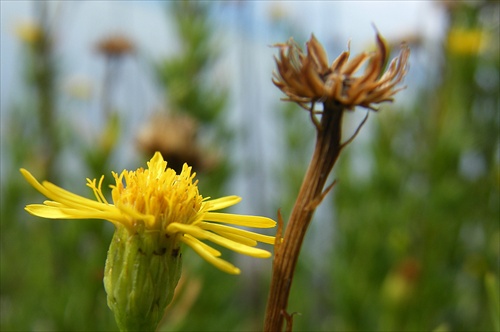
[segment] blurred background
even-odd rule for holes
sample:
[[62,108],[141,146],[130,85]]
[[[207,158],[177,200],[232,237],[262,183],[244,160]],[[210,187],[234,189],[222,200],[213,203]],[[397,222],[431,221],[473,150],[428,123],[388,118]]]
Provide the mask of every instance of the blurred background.
[[[1,146],[0,331],[108,331],[117,329],[108,306],[102,282],[106,253],[113,231],[111,223],[96,220],[56,221],[32,217],[23,210],[24,205],[44,200],[20,175],[19,167],[27,168],[39,179],[47,179],[86,197],[93,197],[84,180],[117,171],[142,167],[158,149],[174,169],[188,162],[198,174],[202,196],[242,195],[243,200],[232,212],[275,217],[280,207],[286,221],[312,152],[315,134],[308,115],[295,105],[279,101],[283,96],[271,81],[276,49],[269,46],[292,37],[302,46],[313,32],[333,59],[350,45],[353,54],[374,48],[375,25],[396,55],[401,41],[408,42],[412,50],[409,73],[395,103],[382,105],[380,113],[372,113],[361,133],[342,154],[332,177],[339,182],[318,210],[305,241],[291,293],[289,312],[296,312],[293,329],[322,331],[371,330],[500,331],[499,267],[500,261],[500,190],[499,35],[500,9],[498,1],[450,2],[246,1],[176,2],[146,1],[1,1]],[[184,250],[184,272],[174,300],[158,330],[197,331],[248,331],[261,330],[271,272],[271,260],[250,259],[224,251],[223,255],[242,268],[242,276],[227,276],[188,250]],[[345,119],[346,139],[352,134],[367,111],[359,108]]]

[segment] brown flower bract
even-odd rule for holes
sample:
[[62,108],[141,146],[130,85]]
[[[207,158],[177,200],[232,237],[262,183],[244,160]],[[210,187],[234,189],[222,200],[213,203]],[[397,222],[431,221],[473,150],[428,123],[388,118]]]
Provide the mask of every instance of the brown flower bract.
[[[376,37],[377,43],[377,48],[375,52],[363,52],[349,61],[350,50],[344,51],[329,67],[327,55],[323,47],[313,35],[306,44],[307,55],[302,50],[291,38],[287,43],[274,45],[280,48],[279,58],[275,57],[278,72],[274,72],[273,83],[288,96],[287,100],[296,102],[305,108],[304,104],[331,99],[343,105],[347,109],[352,110],[356,105],[376,110],[372,105],[387,101],[393,101],[392,96],[402,89],[395,89],[396,85],[401,82],[408,70],[408,60],[410,51],[406,44],[403,44],[399,56],[393,59],[385,72],[383,72],[388,56],[387,48],[381,36],[377,33]],[[368,63],[362,75],[358,76],[353,75],[368,61]]]

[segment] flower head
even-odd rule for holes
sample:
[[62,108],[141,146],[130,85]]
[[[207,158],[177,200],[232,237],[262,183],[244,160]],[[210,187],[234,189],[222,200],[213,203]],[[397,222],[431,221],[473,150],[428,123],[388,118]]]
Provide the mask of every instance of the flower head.
[[156,113],[150,120],[139,132],[136,141],[140,150],[149,154],[158,151],[168,160],[169,167],[179,172],[182,171],[183,163],[187,163],[196,169],[201,172],[213,169],[218,163],[219,159],[216,153],[204,153],[198,142],[197,135],[199,131],[199,124],[197,120],[189,115]]
[[468,29],[457,27],[450,29],[448,36],[447,47],[452,53],[462,55],[476,55],[481,53],[485,51],[487,47],[490,43],[489,38],[490,37],[487,32],[481,29]]
[[131,53],[134,51],[135,47],[132,41],[127,37],[123,35],[111,35],[99,41],[96,46],[97,50],[104,55],[112,57],[117,57]]
[[[388,56],[387,48],[381,36],[377,33],[377,48],[375,52],[364,52],[349,61],[350,51],[345,51],[329,65],[327,55],[323,47],[313,35],[306,44],[307,51],[306,55],[291,38],[287,43],[275,45],[280,48],[279,59],[275,58],[278,71],[274,73],[273,83],[288,96],[288,100],[296,102],[301,105],[319,101],[332,100],[342,105],[347,109],[352,109],[357,105],[372,109],[372,105],[387,101],[392,101],[392,96],[399,90],[394,87],[403,80],[408,68],[409,47],[403,45],[400,55],[391,62],[387,70],[383,72]],[[361,75],[356,76],[357,71],[368,61],[364,71]]]
[[22,41],[29,45],[34,45],[38,42],[43,38],[44,31],[40,25],[34,22],[21,22],[15,26],[15,32],[17,36]]
[[186,244],[206,260],[227,273],[239,274],[240,270],[228,262],[220,258],[221,253],[203,242],[207,240],[242,254],[260,258],[266,258],[271,256],[270,252],[255,247],[259,241],[273,245],[276,238],[229,226],[234,225],[261,228],[270,228],[275,226],[275,222],[269,218],[263,217],[214,212],[238,203],[242,198],[235,196],[229,196],[216,199],[203,198],[199,193],[194,172],[185,164],[180,174],[169,168],[158,151],[148,163],[148,169],[139,168],[135,171],[124,170],[121,174],[113,173],[116,183],[111,186],[113,205],[107,201],[101,189],[104,176],[99,181],[87,179],[87,184],[93,191],[97,200],[85,198],[65,190],[49,182],[39,183],[26,169],[21,169],[22,174],[31,185],[49,199],[42,204],[33,204],[26,207],[27,211],[36,216],[53,219],[102,219],[110,221],[118,228],[126,228],[130,234],[141,232],[153,234]]

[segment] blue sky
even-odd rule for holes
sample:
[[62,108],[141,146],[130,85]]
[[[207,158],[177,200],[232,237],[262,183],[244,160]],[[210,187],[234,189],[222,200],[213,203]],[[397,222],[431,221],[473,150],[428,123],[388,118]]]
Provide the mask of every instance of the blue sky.
[[[304,36],[308,36],[312,32],[327,45],[334,42],[345,46],[348,40],[352,38],[352,49],[355,53],[373,39],[373,23],[387,39],[395,39],[419,32],[428,38],[439,39],[442,34],[444,23],[443,12],[435,2],[427,1],[241,1],[239,2],[220,2],[215,19],[229,32],[237,30],[242,34],[253,33],[252,39],[266,45],[278,42],[276,33],[272,31],[271,13],[280,11],[291,25]],[[133,38],[144,53],[153,58],[168,55],[176,50],[172,28],[165,16],[164,2],[158,1],[86,1],[82,2],[62,1],[57,3],[53,1],[54,15],[60,28],[58,34],[59,50],[65,57],[65,75],[92,75],[98,65],[94,55],[91,51],[92,44],[101,37],[112,32],[125,33]],[[19,42],[13,34],[14,27],[20,22],[32,20],[32,5],[30,1],[1,1],[1,50],[2,110],[11,95],[19,75]]]

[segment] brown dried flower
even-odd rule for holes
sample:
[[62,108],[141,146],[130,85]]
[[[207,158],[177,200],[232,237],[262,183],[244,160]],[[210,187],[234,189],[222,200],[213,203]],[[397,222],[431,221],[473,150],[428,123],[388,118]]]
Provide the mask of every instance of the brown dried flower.
[[208,171],[214,168],[219,162],[217,154],[209,153],[198,144],[197,135],[199,127],[197,121],[193,118],[187,115],[171,115],[155,114],[151,119],[148,124],[141,129],[137,136],[137,143],[140,150],[150,154],[159,151],[169,163],[169,167],[179,172],[181,171],[184,163],[187,163],[195,168],[199,172]]
[[[274,73],[273,82],[288,96],[287,100],[295,102],[310,112],[312,122],[316,127],[316,143],[311,161],[304,178],[284,232],[284,241],[275,247],[275,258],[273,262],[273,271],[264,326],[264,332],[282,331],[286,320],[286,331],[292,331],[293,315],[287,314],[287,306],[293,277],[304,238],[316,208],[331,189],[336,181],[326,187],[326,182],[341,152],[356,136],[367,119],[370,112],[367,111],[364,119],[350,138],[342,142],[342,121],[345,110],[352,110],[356,105],[375,110],[373,104],[390,101],[398,90],[394,87],[403,80],[408,68],[409,47],[403,45],[400,55],[390,63],[388,69],[384,72],[388,54],[386,45],[377,32],[377,50],[371,53],[365,52],[348,61],[350,50],[344,52],[329,66],[325,50],[313,35],[306,45],[308,54],[303,53],[299,46],[292,40],[285,44],[279,44],[280,56],[276,60],[278,72]],[[319,112],[314,110],[315,102],[323,103],[323,110]],[[366,67],[361,75],[355,77],[355,73],[367,62]],[[315,114],[321,114],[319,120]]]
[[[273,83],[288,96],[287,100],[296,102],[305,108],[305,104],[330,99],[343,105],[347,109],[351,110],[356,106],[361,106],[375,110],[372,104],[377,104],[386,101],[392,101],[392,96],[401,89],[395,89],[396,85],[402,81],[408,69],[408,59],[410,51],[406,44],[402,45],[401,53],[390,64],[387,70],[383,72],[388,56],[387,48],[381,36],[377,33],[376,37],[377,43],[377,48],[375,52],[363,52],[348,62],[351,50],[344,51],[329,67],[327,55],[323,47],[313,35],[306,44],[307,54],[303,53],[301,48],[291,38],[287,43],[274,45],[280,48],[279,59],[275,57],[278,73],[274,72]],[[355,73],[369,60],[369,61],[362,75],[355,77]]]
[[132,41],[128,37],[121,35],[113,35],[102,39],[97,43],[96,47],[99,52],[107,56],[111,56],[115,57],[134,52],[135,47]]

